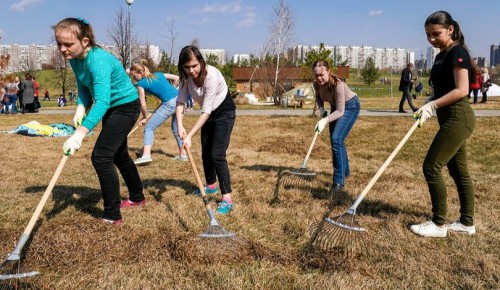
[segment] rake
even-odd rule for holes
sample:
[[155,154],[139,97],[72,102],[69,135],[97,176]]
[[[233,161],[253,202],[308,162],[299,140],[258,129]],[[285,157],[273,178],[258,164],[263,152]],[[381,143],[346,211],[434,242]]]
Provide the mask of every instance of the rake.
[[[149,113],[146,117],[147,120],[151,117],[153,113],[155,113],[157,109],[161,106],[161,101],[160,104],[156,107],[154,111]],[[139,127],[139,125],[136,125],[129,133],[127,136],[127,137],[131,137],[129,136],[136,131]]]
[[19,273],[20,269],[20,263],[22,251],[25,245],[28,241],[38,218],[42,211],[54,187],[56,182],[59,177],[66,162],[69,156],[64,155],[61,160],[52,178],[39,203],[27,226],[24,231],[19,240],[14,251],[10,253],[0,266],[1,269],[10,269],[8,274],[0,274],[0,280],[16,279],[34,276],[39,274],[39,272],[33,271],[34,272]]
[[282,172],[279,176],[277,183],[277,189],[281,185],[295,185],[299,184],[303,181],[312,181],[316,177],[316,173],[307,169],[307,163],[313,148],[316,142],[319,133],[316,131],[314,137],[309,147],[308,151],[304,160],[302,164],[299,169],[291,170],[286,170]]
[[311,244],[326,252],[333,252],[345,258],[351,257],[355,252],[359,250],[363,243],[362,237],[366,233],[366,229],[359,224],[355,219],[356,211],[359,205],[384,171],[418,126],[419,121],[416,121],[411,128],[393,151],[349,209],[340,215],[332,218],[328,217],[323,218],[320,223],[312,226],[313,233],[311,239]]
[[204,203],[207,211],[207,213],[210,219],[210,223],[208,229],[204,232],[198,236],[205,239],[222,239],[237,240],[238,238],[235,234],[224,229],[216,220],[208,199],[203,185],[196,166],[195,164],[189,147],[185,146],[186,150],[193,171]]

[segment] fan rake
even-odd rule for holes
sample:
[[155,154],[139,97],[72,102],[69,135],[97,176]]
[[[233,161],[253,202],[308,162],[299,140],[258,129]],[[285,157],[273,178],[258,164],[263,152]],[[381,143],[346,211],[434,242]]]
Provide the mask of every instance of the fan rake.
[[[0,281],[5,280],[17,279],[35,276],[39,274],[38,272],[34,271],[32,272],[20,273],[20,266],[22,252],[25,245],[28,241],[38,218],[42,211],[54,187],[57,180],[60,175],[65,164],[69,156],[64,155],[61,160],[52,178],[39,203],[26,228],[20,238],[13,252],[10,253],[0,266],[3,272],[5,268],[8,273],[0,273]],[[14,282],[14,286],[18,281]]]
[[355,218],[357,208],[370,190],[387,167],[410,137],[419,124],[417,120],[411,128],[390,155],[349,209],[340,215],[335,217],[325,217],[318,223],[313,225],[311,228],[312,235],[311,236],[310,245],[315,247],[325,252],[334,253],[338,256],[348,259],[359,253],[363,246],[365,234],[368,231],[358,223]]
[[316,141],[319,134],[320,133],[316,132],[315,133],[314,137],[309,147],[308,151],[304,160],[302,164],[299,169],[290,170],[286,170],[280,173],[277,182],[277,187],[284,185],[288,185],[295,186],[302,185],[305,181],[306,183],[312,181],[317,176],[316,172],[310,171],[307,167],[307,163]]

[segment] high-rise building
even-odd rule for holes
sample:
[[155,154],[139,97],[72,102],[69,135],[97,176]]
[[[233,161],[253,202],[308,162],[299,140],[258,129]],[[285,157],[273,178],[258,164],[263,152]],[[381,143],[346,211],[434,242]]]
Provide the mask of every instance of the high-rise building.
[[205,61],[210,57],[208,56],[213,55],[217,57],[218,64],[224,65],[226,62],[226,54],[225,50],[221,49],[199,49],[205,60]]
[[[13,44],[11,45],[0,45],[0,55],[10,55],[10,60],[8,66],[1,70],[0,73],[8,73],[33,70],[40,70],[47,66],[53,66],[55,58],[59,56],[60,53],[55,45],[37,45],[33,44],[29,45],[23,45]],[[160,48],[155,45],[151,45],[147,46],[135,46],[132,50],[132,61],[142,58],[146,54],[146,50],[148,50],[148,54],[153,61],[158,64],[160,60]],[[117,46],[99,45],[104,49],[109,51],[119,59]]]
[[490,64],[492,67],[495,66],[500,65],[500,45],[491,45],[490,48]]

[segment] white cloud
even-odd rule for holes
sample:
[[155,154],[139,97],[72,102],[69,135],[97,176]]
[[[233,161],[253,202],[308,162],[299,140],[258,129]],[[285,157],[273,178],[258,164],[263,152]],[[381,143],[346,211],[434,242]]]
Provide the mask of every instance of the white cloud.
[[31,7],[35,6],[41,3],[44,0],[22,0],[19,2],[11,5],[10,10],[22,12],[28,8]]
[[240,4],[241,0],[238,0],[233,2],[225,4],[216,4],[206,5],[202,8],[200,12],[205,13],[217,13],[232,14],[241,11],[241,6]]
[[373,10],[369,12],[369,15],[372,16],[377,16],[382,14],[383,12],[383,10]]
[[253,12],[247,12],[244,17],[244,18],[239,21],[237,25],[238,28],[247,27],[251,27],[255,22],[256,14]]

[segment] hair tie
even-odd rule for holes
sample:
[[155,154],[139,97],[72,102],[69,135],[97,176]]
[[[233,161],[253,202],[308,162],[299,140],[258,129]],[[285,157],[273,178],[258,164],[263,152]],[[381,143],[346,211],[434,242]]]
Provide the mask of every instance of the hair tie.
[[77,20],[87,25],[89,25],[89,22],[85,19],[80,17],[76,19],[79,19]]

